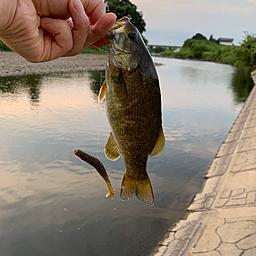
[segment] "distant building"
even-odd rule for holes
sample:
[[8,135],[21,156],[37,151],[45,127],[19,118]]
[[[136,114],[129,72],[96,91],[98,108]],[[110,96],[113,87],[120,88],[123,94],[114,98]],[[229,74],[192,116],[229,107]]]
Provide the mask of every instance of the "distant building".
[[221,45],[232,46],[233,44],[234,39],[232,38],[219,38],[217,41],[217,43]]

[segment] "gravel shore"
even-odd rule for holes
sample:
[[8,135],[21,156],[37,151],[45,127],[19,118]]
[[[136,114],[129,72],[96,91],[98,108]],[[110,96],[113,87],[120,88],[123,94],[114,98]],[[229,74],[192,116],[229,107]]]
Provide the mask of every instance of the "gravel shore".
[[105,69],[106,65],[106,55],[88,54],[80,54],[74,57],[70,57],[60,58],[49,62],[41,63],[31,63],[27,61],[14,52],[0,52],[0,77],[25,75],[32,74],[44,74],[59,73],[63,73],[93,70],[101,70]]

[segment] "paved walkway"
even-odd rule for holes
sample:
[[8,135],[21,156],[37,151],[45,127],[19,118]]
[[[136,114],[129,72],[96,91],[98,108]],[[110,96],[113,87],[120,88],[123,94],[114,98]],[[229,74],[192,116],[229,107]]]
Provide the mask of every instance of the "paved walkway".
[[[155,256],[244,256],[256,256],[256,87],[255,85],[252,91],[239,115],[216,155],[205,176],[206,180],[202,193],[196,195],[192,203],[188,208],[189,214],[186,220],[181,221],[170,231],[169,236],[159,247],[159,251]],[[256,76],[253,76],[254,82],[256,83]]]

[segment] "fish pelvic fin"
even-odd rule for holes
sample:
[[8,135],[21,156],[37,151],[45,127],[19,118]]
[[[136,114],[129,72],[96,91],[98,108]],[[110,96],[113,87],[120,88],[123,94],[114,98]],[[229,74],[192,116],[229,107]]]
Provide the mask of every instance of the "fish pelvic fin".
[[120,195],[122,201],[123,199],[124,201],[129,200],[135,196],[144,203],[150,206],[154,206],[154,197],[150,180],[148,175],[146,172],[144,179],[140,180],[136,180],[132,179],[128,176],[126,172],[125,172],[122,183]]
[[165,147],[165,139],[162,127],[162,125],[159,130],[159,133],[158,138],[154,147],[151,153],[150,154],[151,157],[157,156],[161,154],[163,151]]
[[104,151],[107,158],[113,161],[115,161],[119,158],[121,154],[118,148],[117,147],[117,146],[113,137],[112,132],[110,132],[110,136],[109,137],[106,145]]
[[98,102],[101,102],[105,99],[107,87],[106,85],[106,81],[105,80],[100,89],[100,91],[98,97]]

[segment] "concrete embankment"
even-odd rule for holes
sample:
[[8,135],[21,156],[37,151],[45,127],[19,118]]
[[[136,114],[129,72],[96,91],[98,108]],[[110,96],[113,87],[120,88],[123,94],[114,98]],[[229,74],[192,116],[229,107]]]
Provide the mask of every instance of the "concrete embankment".
[[[256,87],[255,85],[245,104],[234,123],[230,131],[218,151],[205,176],[206,180],[204,187],[201,193],[197,194],[188,209],[187,220],[182,220],[169,232],[168,237],[160,244],[157,256],[231,256],[256,256]],[[256,85],[256,74],[253,78]]]

